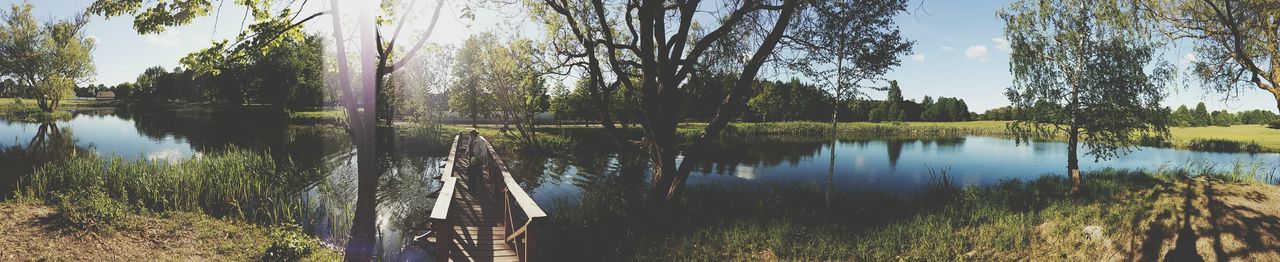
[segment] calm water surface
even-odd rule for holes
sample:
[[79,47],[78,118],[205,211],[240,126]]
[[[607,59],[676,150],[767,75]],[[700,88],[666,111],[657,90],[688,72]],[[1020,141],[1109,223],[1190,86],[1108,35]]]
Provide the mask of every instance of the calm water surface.
[[[308,231],[336,245],[345,239],[356,199],[355,152],[342,128],[325,125],[288,125],[285,115],[267,110],[242,110],[207,113],[183,113],[163,111],[101,109],[78,111],[72,120],[49,124],[10,123],[0,120],[0,195],[10,197],[19,180],[37,166],[76,154],[120,155],[127,158],[172,161],[234,147],[269,152],[278,159],[290,159],[302,167],[320,169],[330,174],[319,181],[312,181],[305,194],[314,211],[303,215]],[[1055,142],[1037,142],[1019,145],[1010,139],[973,136],[960,137],[917,139],[891,138],[822,140],[766,139],[723,145],[716,155],[700,159],[690,183],[758,183],[830,185],[836,190],[874,190],[900,194],[914,193],[930,180],[932,173],[944,172],[963,185],[989,185],[1005,179],[1033,179],[1047,173],[1064,173],[1066,144]],[[378,158],[385,171],[379,178],[377,217],[380,253],[387,259],[421,256],[420,251],[404,248],[420,230],[434,200],[428,195],[438,188],[439,167],[445,154],[444,150],[416,141],[384,141],[392,149]],[[527,155],[505,155],[518,179],[541,205],[554,213],[555,205],[576,203],[580,195],[608,177],[628,174],[643,175],[650,172],[643,154],[586,151],[569,156],[551,157]],[[1220,170],[1229,170],[1234,163],[1258,163],[1263,173],[1276,177],[1280,154],[1215,153],[1158,148],[1141,148],[1121,158],[1097,162],[1082,156],[1082,168],[1087,171],[1106,167],[1155,169],[1213,165]],[[833,153],[835,173],[828,176]]]

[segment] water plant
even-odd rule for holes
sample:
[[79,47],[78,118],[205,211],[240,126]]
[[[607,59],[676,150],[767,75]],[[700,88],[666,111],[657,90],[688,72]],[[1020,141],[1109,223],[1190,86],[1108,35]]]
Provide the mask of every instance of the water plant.
[[268,154],[232,148],[225,151],[172,162],[165,161],[129,160],[116,156],[102,158],[92,155],[81,155],[60,163],[51,163],[38,168],[24,184],[23,195],[50,202],[77,191],[101,192],[107,197],[126,204],[157,212],[184,211],[204,213],[219,217],[233,217],[266,224],[289,221],[304,207],[298,194],[321,175],[316,171],[296,169],[290,161],[277,162]]

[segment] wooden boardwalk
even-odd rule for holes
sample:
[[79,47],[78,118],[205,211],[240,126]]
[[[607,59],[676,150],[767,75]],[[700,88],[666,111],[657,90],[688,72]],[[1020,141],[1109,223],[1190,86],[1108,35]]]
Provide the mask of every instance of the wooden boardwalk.
[[427,240],[434,245],[436,261],[531,261],[536,255],[534,232],[538,224],[546,215],[519,186],[510,175],[505,164],[485,138],[473,133],[456,135],[445,169],[447,175],[442,177],[443,187],[430,215],[432,231]]

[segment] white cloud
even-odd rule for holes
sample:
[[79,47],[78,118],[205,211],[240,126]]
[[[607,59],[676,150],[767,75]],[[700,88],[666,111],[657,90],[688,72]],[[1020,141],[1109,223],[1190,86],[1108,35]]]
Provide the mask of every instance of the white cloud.
[[941,49],[948,52],[956,50],[955,49],[955,48],[950,46],[942,46]]
[[981,62],[986,62],[988,58],[988,48],[984,45],[974,45],[967,48],[965,52],[965,56],[969,59],[974,60]]
[[144,41],[150,44],[162,47],[175,47],[183,43],[183,37],[180,30],[166,30],[165,32],[157,34],[148,34],[143,36]]
[[1193,63],[1198,61],[1198,59],[1194,53],[1186,53],[1183,57],[1184,62],[1186,62]]
[[996,49],[1006,52],[1011,52],[1010,44],[1007,39],[999,38],[993,38],[992,41],[994,44]]
[[918,54],[912,54],[910,57],[911,60],[919,62],[923,62],[926,61],[925,55],[921,53],[916,53]]

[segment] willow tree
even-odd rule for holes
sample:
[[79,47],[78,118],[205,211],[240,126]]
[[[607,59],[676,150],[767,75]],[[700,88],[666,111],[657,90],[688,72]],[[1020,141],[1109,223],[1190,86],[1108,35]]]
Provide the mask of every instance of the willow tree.
[[[621,88],[620,92],[633,96],[639,107],[630,113],[638,117],[643,131],[642,137],[625,137],[649,152],[653,173],[653,190],[649,196],[654,206],[665,206],[679,195],[701,149],[711,140],[715,139],[731,120],[736,118],[745,105],[745,98],[761,68],[772,54],[792,23],[798,9],[804,2],[800,0],[755,0],[706,3],[696,0],[664,1],[660,0],[608,1],[528,0],[532,17],[547,24],[552,43],[560,47],[559,52],[566,64],[583,70],[591,85]],[[745,32],[755,36],[741,40],[750,42],[753,50],[744,53],[743,64],[730,88],[717,108],[715,115],[698,135],[687,139],[693,143],[684,154],[684,162],[676,162],[677,156],[683,154],[675,146],[683,139],[677,135],[676,128],[681,122],[688,90],[680,90],[681,86],[698,67],[700,59],[712,45],[726,38],[736,28],[749,28]],[[608,113],[602,113],[602,122],[609,127]],[[610,132],[616,136],[624,136],[623,132]],[[597,104],[597,109],[610,107]],[[596,97],[609,95],[596,93]]]
[[1264,91],[1278,103],[1276,108],[1280,109],[1280,70],[1280,36],[1280,4],[1270,0],[1144,0],[1146,13],[1164,34],[1172,40],[1190,40],[1195,46],[1194,72],[1206,89],[1224,94],[1229,98],[1239,95],[1240,91],[1254,89]]
[[1150,31],[1139,23],[1137,7],[1123,0],[1074,0],[1052,1],[1018,0],[998,13],[1007,24],[1004,32],[1011,45],[1010,69],[1014,80],[1006,94],[1015,108],[1028,117],[1009,124],[1010,130],[1017,134],[1020,140],[1043,134],[1065,134],[1068,145],[1067,171],[1072,182],[1072,193],[1079,192],[1082,180],[1079,168],[1078,149],[1082,142],[1095,161],[1126,154],[1136,145],[1139,135],[1153,134],[1163,136],[1168,134],[1160,104],[1166,83],[1172,76],[1172,66],[1155,58],[1159,43],[1152,39]]
[[83,84],[93,75],[95,68],[92,62],[91,52],[95,43],[87,37],[83,29],[88,21],[86,15],[78,14],[68,19],[52,20],[41,25],[32,14],[33,5],[29,2],[14,3],[8,12],[0,11],[0,45],[0,76],[7,76],[19,82],[17,95],[35,99],[40,109],[47,112],[51,112],[57,109],[61,100],[71,93],[77,84]]

